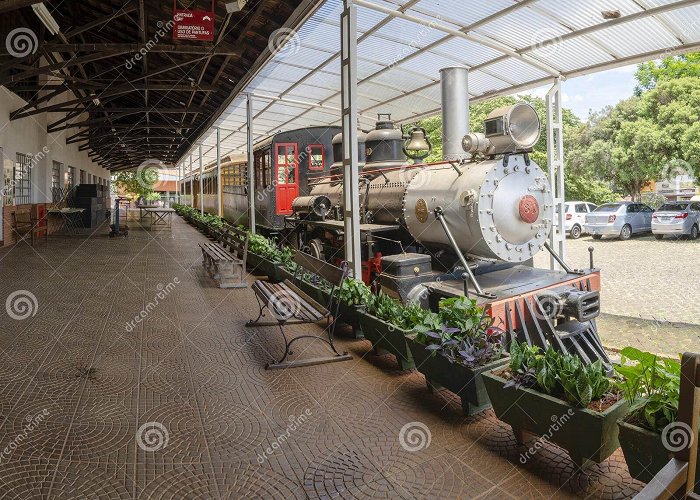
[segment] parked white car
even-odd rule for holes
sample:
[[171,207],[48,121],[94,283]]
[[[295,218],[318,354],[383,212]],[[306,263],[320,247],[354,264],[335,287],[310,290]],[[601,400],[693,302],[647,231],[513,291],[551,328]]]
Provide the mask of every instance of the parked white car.
[[579,201],[571,201],[564,204],[565,216],[565,231],[574,239],[578,239],[584,231],[585,223],[585,218],[587,214],[595,210],[597,206],[591,203]]

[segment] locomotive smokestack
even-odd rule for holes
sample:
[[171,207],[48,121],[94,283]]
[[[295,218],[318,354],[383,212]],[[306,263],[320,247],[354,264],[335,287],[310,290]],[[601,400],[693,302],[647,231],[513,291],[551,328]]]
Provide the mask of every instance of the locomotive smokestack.
[[469,157],[462,147],[462,140],[470,131],[469,115],[468,68],[460,67],[441,68],[442,122],[443,160],[461,160]]

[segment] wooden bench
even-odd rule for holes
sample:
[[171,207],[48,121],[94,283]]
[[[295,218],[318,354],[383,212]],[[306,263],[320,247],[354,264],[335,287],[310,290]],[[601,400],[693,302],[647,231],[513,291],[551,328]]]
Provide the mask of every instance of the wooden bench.
[[700,499],[693,491],[696,480],[695,476],[698,450],[698,443],[699,435],[698,430],[700,407],[700,354],[685,353],[682,358],[678,420],[670,425],[683,433],[683,448],[675,452],[674,456],[670,461],[635,498],[644,500],[673,498],[680,499]]
[[20,240],[25,238],[29,234],[31,238],[31,245],[34,246],[39,234],[43,232],[43,238],[48,244],[48,229],[47,225],[39,226],[40,220],[32,219],[30,213],[22,213],[12,212],[12,224],[13,230],[20,238]]
[[[326,279],[332,286],[328,304],[324,306],[313,299],[288,280],[276,284],[258,279],[252,287],[260,308],[258,317],[245,323],[249,327],[278,325],[285,343],[285,350],[281,360],[266,364],[266,369],[277,369],[306,366],[353,359],[347,352],[340,353],[336,349],[333,338],[337,308],[334,315],[331,310],[332,298],[336,288],[341,287],[348,274],[346,268],[339,268],[301,252],[296,252],[292,258],[297,265],[296,276],[305,269]],[[288,355],[292,354],[291,347],[293,343],[301,339],[320,340],[328,344],[333,351],[333,355],[306,359],[287,360]],[[315,323],[327,319],[326,329],[328,333],[327,339],[320,335],[306,334],[289,339],[285,334],[284,325],[291,324]],[[263,322],[259,321],[265,314],[265,308],[269,311],[275,321]]]
[[246,276],[246,264],[248,241],[248,233],[232,227],[219,233],[218,242],[208,242],[198,244],[202,250],[203,264],[210,276],[218,281],[220,288],[244,288],[248,286]]

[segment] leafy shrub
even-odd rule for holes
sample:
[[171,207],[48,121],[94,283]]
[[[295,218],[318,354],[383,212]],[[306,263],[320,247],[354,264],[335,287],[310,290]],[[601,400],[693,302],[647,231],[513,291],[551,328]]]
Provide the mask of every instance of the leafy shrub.
[[656,355],[630,347],[625,347],[621,352],[621,364],[615,367],[616,371],[622,378],[616,383],[630,404],[630,418],[651,431],[660,432],[670,423],[677,419],[680,387],[680,373],[681,367],[679,362],[659,359]]
[[601,360],[586,365],[579,357],[558,352],[550,346],[544,354],[539,347],[513,342],[510,351],[511,358],[510,367],[512,378],[505,386],[522,386],[531,387],[543,393],[564,399],[570,404],[576,407],[585,408],[593,401],[597,401],[610,392],[611,384]]
[[371,298],[372,294],[371,289],[360,280],[353,278],[347,278],[337,292],[338,299],[344,304],[348,306],[353,306],[367,304]]

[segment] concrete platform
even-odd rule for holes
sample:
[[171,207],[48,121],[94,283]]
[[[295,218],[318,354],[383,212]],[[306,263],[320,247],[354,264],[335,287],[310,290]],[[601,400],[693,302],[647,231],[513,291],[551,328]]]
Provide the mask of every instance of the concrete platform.
[[[57,238],[33,249],[24,243],[0,252],[0,300],[10,303],[0,316],[0,485],[3,498],[525,498],[553,497],[626,498],[643,486],[631,480],[619,450],[609,461],[580,474],[564,452],[548,442],[530,458],[527,447],[518,447],[510,430],[488,411],[474,419],[461,416],[458,402],[446,392],[429,393],[419,372],[399,372],[392,357],[375,357],[368,342],[340,337],[341,348],[353,354],[353,361],[278,371],[266,371],[263,365],[281,354],[283,344],[276,327],[247,329],[242,325],[258,313],[252,290],[221,290],[205,275],[197,243],[206,238],[175,216],[172,232],[131,231],[128,238],[108,239],[105,226],[89,237]],[[320,344],[310,346],[305,356],[323,352]],[[313,325],[290,328],[295,333],[317,328]]]

